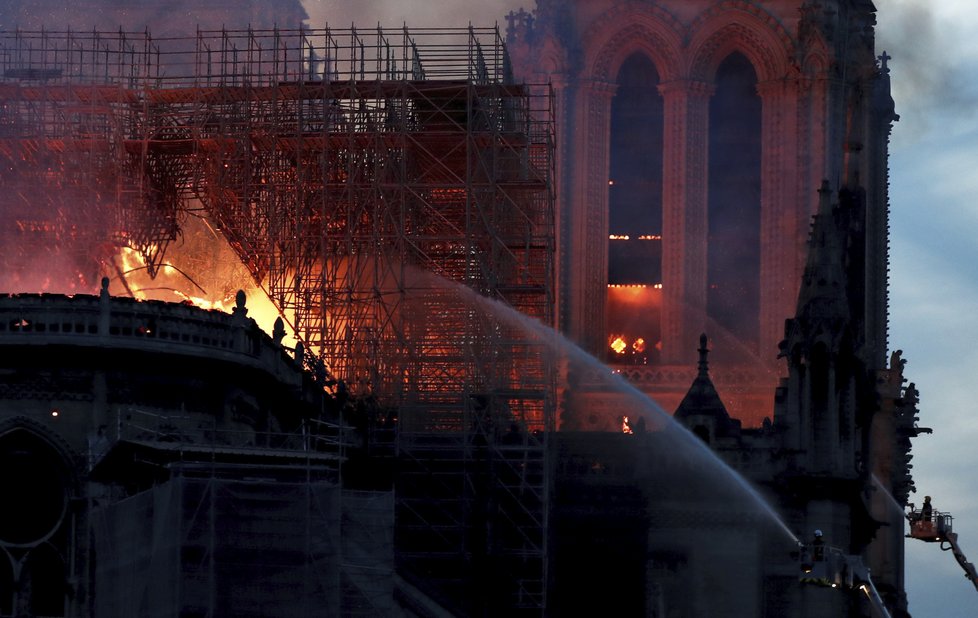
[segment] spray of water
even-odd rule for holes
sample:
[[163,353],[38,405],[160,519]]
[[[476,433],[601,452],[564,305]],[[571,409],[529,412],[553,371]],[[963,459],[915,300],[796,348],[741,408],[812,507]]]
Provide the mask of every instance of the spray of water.
[[[412,281],[407,287],[412,290],[450,291],[465,309],[474,309],[505,326],[543,344],[551,354],[590,377],[597,376],[602,382],[602,391],[624,395],[628,402],[628,415],[649,416],[650,426],[660,435],[668,438],[667,453],[663,459],[678,478],[673,477],[669,470],[661,472],[670,484],[683,486],[676,491],[683,496],[697,482],[707,482],[710,500],[716,504],[733,504],[746,502],[747,508],[773,523],[795,546],[800,542],[797,537],[759,492],[744,478],[722,460],[699,438],[687,430],[650,397],[622,378],[605,365],[551,328],[499,301],[488,298],[465,286],[426,272],[412,271],[409,276]],[[697,479],[689,478],[690,470],[701,478]]]
[[875,475],[872,475],[872,481],[877,491],[881,492],[881,495],[885,498],[885,502],[888,508],[892,510],[892,514],[901,517],[905,517],[906,513],[904,508],[892,495]]

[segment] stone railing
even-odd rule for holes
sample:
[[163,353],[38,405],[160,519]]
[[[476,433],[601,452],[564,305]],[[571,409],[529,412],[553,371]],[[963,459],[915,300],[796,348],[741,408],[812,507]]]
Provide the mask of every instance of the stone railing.
[[224,359],[252,366],[261,365],[268,371],[280,376],[301,373],[302,364],[280,344],[284,331],[273,337],[263,332],[248,315],[243,292],[238,292],[237,305],[230,314],[214,310],[204,310],[194,306],[110,296],[107,290],[107,280],[103,280],[101,295],[20,294],[0,296],[0,346],[60,345],[143,350],[198,355]]

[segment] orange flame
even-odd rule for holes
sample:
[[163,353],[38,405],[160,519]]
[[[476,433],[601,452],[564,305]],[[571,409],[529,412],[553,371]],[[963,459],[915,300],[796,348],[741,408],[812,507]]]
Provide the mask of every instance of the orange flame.
[[[207,259],[185,259],[178,249],[168,253],[171,259],[162,263],[156,278],[151,278],[146,267],[146,262],[141,253],[129,247],[122,247],[116,257],[119,267],[115,278],[110,281],[110,293],[117,295],[126,294],[140,300],[156,300],[188,303],[203,309],[230,312],[235,305],[235,295],[238,289],[244,290],[247,297],[248,317],[252,317],[265,332],[271,333],[276,319],[281,316],[278,309],[263,290],[243,271],[235,270],[241,263],[229,248]],[[297,340],[289,334],[282,344],[292,348]],[[196,276],[206,280],[203,287],[195,281]]]
[[610,345],[612,350],[619,354],[623,354],[626,349],[628,345],[626,341],[620,336],[614,338]]

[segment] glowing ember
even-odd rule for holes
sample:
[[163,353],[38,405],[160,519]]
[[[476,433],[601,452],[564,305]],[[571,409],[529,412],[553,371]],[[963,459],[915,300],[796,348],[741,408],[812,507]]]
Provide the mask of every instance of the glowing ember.
[[[647,241],[661,241],[663,236],[656,234],[644,234],[637,237],[638,240]],[[625,235],[617,234],[609,234],[609,240],[631,240],[631,236],[626,234]]]
[[643,289],[647,288],[658,289],[662,289],[662,284],[660,283],[650,285],[648,284],[608,284],[607,288],[624,289]]
[[627,343],[622,337],[618,336],[611,342],[610,346],[612,350],[619,354],[623,354],[629,345]]
[[646,347],[646,341],[642,338],[638,338],[633,342],[632,346],[633,350],[637,353],[641,353],[645,351]]
[[629,416],[622,416],[622,434],[632,434],[634,433],[629,423]]

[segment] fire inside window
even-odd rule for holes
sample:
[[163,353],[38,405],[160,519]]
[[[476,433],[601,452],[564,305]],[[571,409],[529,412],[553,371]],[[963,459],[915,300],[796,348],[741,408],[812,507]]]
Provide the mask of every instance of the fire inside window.
[[614,363],[647,364],[657,360],[661,337],[660,319],[662,291],[662,187],[663,103],[658,91],[659,75],[653,62],[641,52],[626,58],[618,72],[616,94],[611,105],[610,174],[608,181],[609,222],[608,237],[608,284],[606,310],[608,340],[607,357]]

